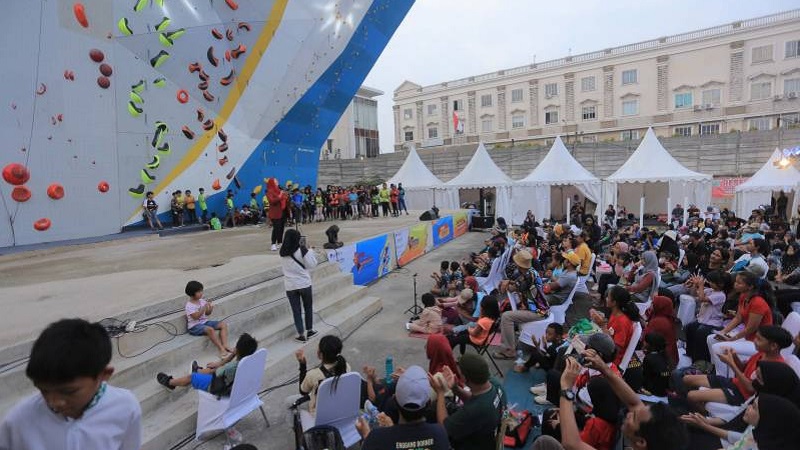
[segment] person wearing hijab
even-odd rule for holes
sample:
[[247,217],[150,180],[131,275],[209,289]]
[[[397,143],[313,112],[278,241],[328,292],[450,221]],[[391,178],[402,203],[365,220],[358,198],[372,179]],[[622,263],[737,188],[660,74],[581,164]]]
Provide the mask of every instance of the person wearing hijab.
[[428,336],[426,347],[426,353],[429,360],[429,366],[428,373],[435,374],[443,371],[444,367],[449,367],[456,377],[456,382],[463,387],[464,380],[459,368],[454,358],[452,349],[447,338],[441,334],[433,334]]
[[653,333],[659,334],[664,338],[666,346],[665,351],[669,359],[670,367],[674,368],[678,362],[677,338],[675,328],[675,317],[673,303],[668,297],[656,295],[653,300],[646,327],[643,332],[643,336]]
[[[298,335],[295,340],[304,343],[318,332],[313,329],[313,303],[311,270],[318,264],[314,252],[302,245],[300,232],[294,229],[290,229],[285,232],[280,252],[286,295],[290,303],[296,329]],[[303,321],[303,311],[305,315],[305,321]]]
[[643,253],[642,258],[642,266],[637,272],[633,283],[625,288],[630,292],[634,298],[634,302],[645,303],[656,295],[659,287],[658,266],[658,257],[654,251],[648,250]]
[[271,250],[276,251],[281,244],[284,232],[284,227],[287,219],[288,197],[280,188],[275,178],[270,178],[267,182],[267,198],[270,206],[267,215],[272,224],[271,245]]

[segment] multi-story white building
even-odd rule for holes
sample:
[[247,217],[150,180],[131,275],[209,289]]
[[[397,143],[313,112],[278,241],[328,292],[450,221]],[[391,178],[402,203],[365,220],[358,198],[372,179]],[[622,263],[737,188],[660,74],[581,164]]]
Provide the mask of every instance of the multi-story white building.
[[585,142],[640,139],[648,126],[653,126],[659,136],[716,134],[737,131],[760,130],[800,124],[800,9],[686,33],[513,68],[423,87],[410,81],[403,82],[394,92],[394,133],[395,149],[410,141],[421,147],[482,142],[545,141],[557,135]]
[[321,149],[320,160],[337,159],[350,159],[379,156],[379,140],[377,106],[378,102],[374,98],[384,94],[382,91],[362,85]]

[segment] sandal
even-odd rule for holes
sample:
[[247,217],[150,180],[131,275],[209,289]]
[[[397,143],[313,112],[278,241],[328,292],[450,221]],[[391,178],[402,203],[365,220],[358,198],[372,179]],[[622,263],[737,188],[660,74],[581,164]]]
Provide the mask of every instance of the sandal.
[[516,355],[509,355],[500,351],[496,351],[498,352],[494,352],[492,356],[496,359],[503,360],[511,360],[516,358]]
[[157,382],[163,386],[171,390],[175,390],[175,386],[171,386],[169,383],[172,379],[173,377],[168,375],[164,373],[158,373],[157,376]]

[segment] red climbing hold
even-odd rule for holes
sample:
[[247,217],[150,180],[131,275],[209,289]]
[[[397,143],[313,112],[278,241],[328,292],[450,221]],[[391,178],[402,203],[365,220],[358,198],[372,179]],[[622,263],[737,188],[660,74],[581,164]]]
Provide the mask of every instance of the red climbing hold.
[[212,184],[212,188],[215,190],[220,190],[221,188],[220,180],[219,179],[215,179]]
[[226,4],[233,10],[237,10],[239,6],[238,5],[234,0],[225,0]]
[[30,178],[30,173],[27,168],[23,165],[18,163],[10,163],[3,168],[2,175],[4,180],[8,183],[14,185],[22,185],[27,182]]
[[14,201],[22,203],[28,201],[31,197],[31,191],[27,187],[23,186],[15,186],[12,191],[11,196]]
[[97,82],[100,87],[104,89],[106,89],[111,86],[110,85],[110,80],[105,76],[100,75],[102,76],[98,77]]
[[108,64],[104,63],[100,65],[99,70],[101,74],[107,77],[111,76],[113,72],[113,71],[112,67]]
[[59,200],[64,197],[65,194],[63,186],[57,183],[52,183],[47,189],[47,194],[50,198],[55,200]]
[[86,15],[84,6],[81,2],[76,2],[73,6],[73,12],[76,19],[79,24],[84,28],[88,28],[89,24]]
[[47,92],[47,88],[46,84],[42,83],[41,82],[39,86],[37,89],[36,94],[38,95],[42,95]]
[[97,63],[101,63],[104,59],[104,53],[100,50],[95,48],[95,49],[90,50],[89,55],[91,60]]
[[46,218],[42,218],[38,220],[33,224],[34,229],[38,231],[45,231],[49,229],[51,225],[51,223],[50,219]]
[[99,192],[103,193],[107,193],[109,191],[110,187],[109,183],[106,181],[102,181],[98,184],[98,188]]

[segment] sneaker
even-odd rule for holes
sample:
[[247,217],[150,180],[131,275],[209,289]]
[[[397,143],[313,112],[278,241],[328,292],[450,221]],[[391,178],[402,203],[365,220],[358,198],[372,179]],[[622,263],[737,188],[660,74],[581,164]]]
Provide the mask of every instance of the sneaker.
[[271,251],[277,251],[277,249],[278,249],[276,244],[272,244],[271,247]]
[[158,373],[156,379],[157,377],[157,382],[163,386],[171,390],[175,390],[175,387],[169,384],[170,380],[174,377],[168,375],[164,373]]
[[552,406],[553,404],[548,401],[546,397],[546,395],[539,395],[534,398],[535,403],[546,406]]
[[297,335],[299,336],[295,337],[295,341],[303,343],[305,343],[307,342],[307,338],[306,337],[302,335]]
[[306,335],[307,339],[311,339],[313,337],[318,334],[318,332],[314,330],[308,330]]
[[197,361],[192,361],[191,370],[192,373],[196,373],[198,371],[199,367]]
[[405,329],[409,331],[410,331],[410,323],[407,322],[405,325]]
[[533,395],[537,396],[541,396],[546,394],[547,388],[545,383],[540,383],[540,384],[532,386],[530,389],[530,391]]

